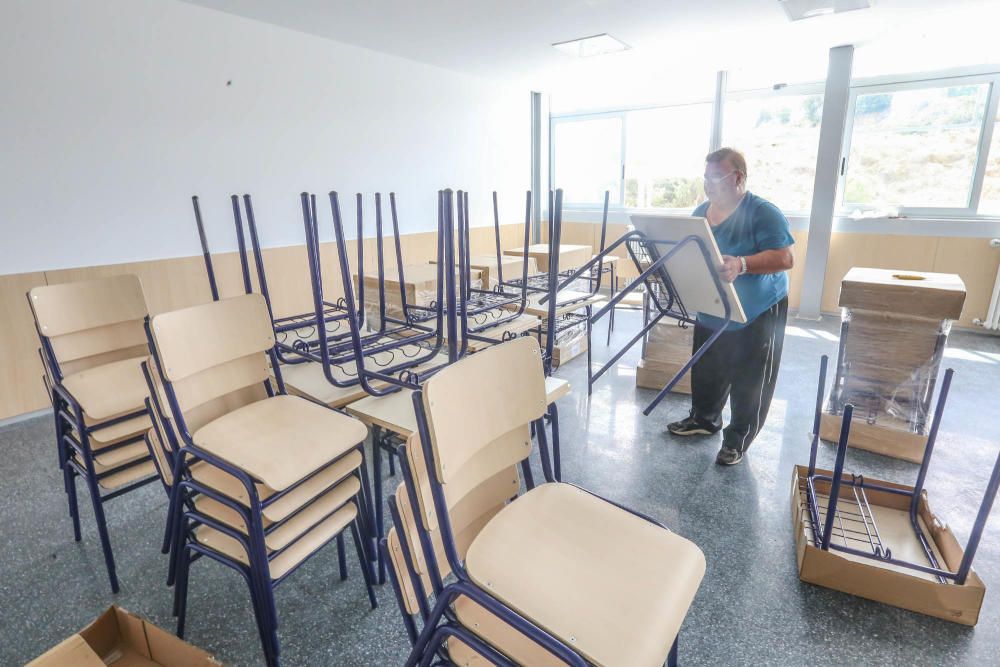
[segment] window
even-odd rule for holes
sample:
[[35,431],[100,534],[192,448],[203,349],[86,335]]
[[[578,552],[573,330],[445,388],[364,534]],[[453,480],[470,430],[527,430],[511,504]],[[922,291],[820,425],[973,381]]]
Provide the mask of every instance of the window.
[[722,144],[744,152],[748,165],[748,189],[772,202],[784,211],[807,211],[811,208],[818,148],[823,99],[821,94],[779,95],[730,99],[725,102],[724,111]]
[[711,137],[712,104],[691,104],[687,105],[627,112],[625,167],[625,205],[630,208],[666,208],[691,210],[704,199],[702,180],[704,158],[708,151]]
[[1000,112],[999,110],[993,122],[992,134],[986,166],[981,197],[978,210],[979,214],[1000,216]]
[[594,117],[566,118],[552,119],[552,181],[555,187],[564,189],[564,202],[568,204],[598,205],[603,204],[605,191],[610,191],[610,205],[621,205],[621,193],[623,128],[623,115],[617,114]]
[[845,148],[846,162],[841,185],[843,205],[847,210],[893,208],[939,211],[974,212],[975,203],[972,199],[980,143],[990,86],[986,81],[948,85],[906,84],[876,88],[862,88],[852,94],[849,143]]

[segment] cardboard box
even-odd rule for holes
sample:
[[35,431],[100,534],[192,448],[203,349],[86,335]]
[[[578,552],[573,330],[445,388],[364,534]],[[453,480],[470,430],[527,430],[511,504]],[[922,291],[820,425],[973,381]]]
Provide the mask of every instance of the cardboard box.
[[[638,363],[636,374],[636,387],[651,389],[659,391],[675,376],[683,366],[643,359]],[[690,370],[672,387],[672,392],[690,395],[691,391]]]
[[174,635],[119,607],[115,604],[84,629],[68,638],[39,657],[28,663],[28,667],[104,667],[109,664],[118,667],[208,667],[223,664],[203,650],[195,647]]
[[849,441],[850,446],[914,462],[922,460],[930,417],[927,399],[932,394],[952,320],[960,316],[965,298],[965,287],[958,275],[862,268],[854,267],[843,278],[840,295],[844,326],[833,392],[821,421],[821,437],[834,441],[839,440],[841,419],[832,413],[840,413],[847,404],[853,404],[856,410]]
[[[791,487],[791,512],[800,580],[857,596],[972,627],[977,623],[986,589],[985,583],[971,570],[965,584],[959,585],[952,580],[942,583],[934,576],[874,559],[820,548],[814,544],[810,513],[807,508],[805,485],[808,470],[806,466],[794,466]],[[923,550],[909,522],[908,509],[910,500],[906,496],[868,489],[867,494],[872,513],[880,525],[880,537],[896,558],[914,562],[923,557]],[[918,512],[920,525],[942,567],[955,573],[963,556],[963,551],[949,528],[931,512],[925,491],[920,500]],[[816,481],[819,510],[824,510],[830,483]],[[868,482],[903,490],[912,490],[912,487],[866,478]],[[849,488],[842,487],[841,504],[854,497]],[[831,475],[831,471],[817,470],[818,474]]]
[[[588,350],[588,344],[585,325],[566,329],[558,333],[553,344],[552,361],[552,367],[557,368],[584,353]],[[539,345],[544,347],[546,339],[546,333],[543,329],[538,335]]]
[[[558,269],[562,271],[581,267],[593,258],[593,247],[588,245],[580,245],[560,244]],[[527,255],[536,261],[538,270],[542,272],[547,272],[549,268],[549,247],[547,243],[529,245]],[[504,251],[503,255],[524,257],[524,247]]]
[[557,368],[575,358],[585,353],[588,348],[586,336],[577,340],[553,346],[553,368]]
[[[929,436],[908,430],[906,422],[897,422],[887,415],[881,414],[875,424],[869,424],[857,411],[852,421],[848,441],[848,446],[916,463],[922,461]],[[842,417],[825,412],[821,414],[820,429],[821,439],[835,443],[839,442],[842,425]]]
[[843,307],[886,313],[893,313],[940,320],[945,319],[960,319],[966,296],[965,285],[958,275],[899,270],[853,267],[842,280],[839,305]]
[[[643,349],[643,356],[636,370],[636,387],[661,390],[691,358],[693,345],[693,326],[679,327],[674,320],[660,322],[651,328],[647,334]],[[676,393],[691,394],[690,373],[688,371],[671,390]]]
[[[469,258],[470,269],[481,271],[481,277],[483,288],[493,290],[498,281],[497,260],[495,255],[474,255]],[[521,257],[502,255],[500,265],[502,269],[504,282],[508,282],[521,279],[523,275],[523,262]],[[528,277],[538,274],[537,260],[529,256],[528,261]]]

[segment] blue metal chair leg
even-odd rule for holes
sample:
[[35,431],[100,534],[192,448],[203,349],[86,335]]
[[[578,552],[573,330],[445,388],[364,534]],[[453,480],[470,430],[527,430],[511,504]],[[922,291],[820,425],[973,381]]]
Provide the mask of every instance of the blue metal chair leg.
[[[384,537],[384,519],[382,477],[382,452],[379,443],[382,434],[380,427],[376,426],[372,429],[373,453],[374,515],[374,522],[375,533],[373,543],[377,545],[378,540]],[[377,573],[378,581],[380,585],[385,583],[385,562],[376,548]]]
[[108,532],[105,514],[99,488],[95,479],[91,478],[87,479],[95,514],[96,522],[106,566],[113,593],[119,593],[119,586],[112,549]]
[[267,663],[276,662],[276,657],[272,658],[273,651],[269,641],[269,627],[263,603],[252,581],[252,576],[248,574],[246,580],[250,594],[253,608],[258,629],[259,637]]
[[363,445],[360,449],[362,460],[359,473],[361,481],[361,488],[360,501],[362,506],[360,510],[363,515],[364,520],[362,524],[365,528],[364,534],[371,538],[370,549],[366,547],[366,552],[371,561],[375,562],[377,558],[377,547],[373,524],[374,514],[372,491],[369,480],[364,448]]
[[338,534],[336,539],[337,543],[338,559],[340,581],[346,580],[348,576],[347,569],[345,547],[345,543],[343,533]]
[[357,518],[351,524],[352,538],[355,544],[358,554],[359,561],[366,586],[367,591],[372,609],[376,609],[378,605],[373,586],[373,575],[371,569],[371,564],[364,553],[363,546],[363,541],[359,531]]
[[185,547],[178,556],[177,562],[178,568],[175,585],[174,598],[174,605],[177,618],[177,629],[176,633],[178,637],[183,638],[185,630],[186,616],[187,590],[190,566],[190,553],[189,549]]
[[75,480],[76,476],[76,472],[71,466],[67,465],[63,467],[64,479],[65,486],[66,484],[70,516],[72,521],[74,534],[74,539],[77,543],[81,541],[81,534],[78,503]]

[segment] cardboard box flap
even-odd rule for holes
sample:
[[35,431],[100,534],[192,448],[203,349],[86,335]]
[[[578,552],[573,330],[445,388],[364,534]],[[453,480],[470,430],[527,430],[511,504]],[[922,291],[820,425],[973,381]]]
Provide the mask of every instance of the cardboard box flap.
[[76,667],[105,667],[105,663],[95,654],[88,643],[78,634],[74,634],[42,655],[28,663],[26,667],[61,667],[69,665]]
[[72,636],[30,663],[31,667],[60,667],[67,665],[86,667],[103,667],[109,665],[116,667],[212,667],[222,664],[208,653],[196,647],[117,606],[112,606],[79,633]]
[[205,651],[181,640],[175,635],[164,630],[150,623],[145,623],[146,638],[150,655],[155,662],[160,665],[198,666],[221,665],[221,663]]
[[839,304],[842,307],[941,320],[960,318],[966,297],[966,287],[958,275],[900,270],[855,267],[849,270],[842,281]]

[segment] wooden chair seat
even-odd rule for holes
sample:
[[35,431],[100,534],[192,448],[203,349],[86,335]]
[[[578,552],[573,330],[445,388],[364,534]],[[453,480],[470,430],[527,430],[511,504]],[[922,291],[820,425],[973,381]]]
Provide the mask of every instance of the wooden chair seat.
[[370,426],[378,426],[404,437],[408,437],[417,431],[416,416],[412,401],[412,390],[402,389],[400,391],[384,396],[368,396],[347,406],[346,411]]
[[102,421],[118,416],[142,410],[148,391],[140,366],[146,356],[126,359],[83,370],[64,377],[62,384],[79,403],[85,414],[90,420]]
[[[305,363],[282,365],[281,370],[282,378],[289,393],[321,403],[332,408],[338,408],[353,402],[367,395],[365,391],[359,384],[349,387],[338,387],[330,383],[325,376],[322,364],[318,362],[305,362]],[[333,370],[336,378],[346,381],[356,379],[356,367],[352,362],[344,366],[354,375],[350,376],[334,366]]]
[[[404,389],[389,395],[383,396],[368,396],[347,406],[346,411],[370,426],[379,426],[403,437],[407,438],[416,433],[417,429],[415,412],[413,407],[411,390]],[[552,403],[570,393],[571,387],[567,380],[548,376],[545,381],[545,386],[548,403]]]
[[[547,666],[562,666],[564,662],[499,618],[475,602],[465,597],[459,597],[454,604],[456,615],[461,624],[518,664],[542,667]],[[448,643],[449,658],[456,664],[469,667],[492,664],[463,642],[451,638]]]
[[553,376],[545,377],[545,386],[546,396],[548,404],[552,404],[561,398],[567,395],[571,392],[571,386],[568,380],[557,378]]
[[692,542],[569,484],[551,483],[538,486],[507,505],[487,524],[469,547],[465,562],[469,577],[484,589],[577,650],[596,665],[663,665],[705,572],[705,557]]
[[109,451],[103,451],[95,454],[93,458],[94,462],[95,471],[99,474],[130,463],[149,457],[150,453],[144,441],[141,440],[134,443],[113,449]]
[[[267,522],[279,522],[359,467],[362,461],[361,453],[356,451],[350,453],[286,493],[283,497],[264,507],[261,512]],[[244,484],[225,471],[204,462],[197,462],[191,468],[191,474],[196,481],[209,487],[249,508],[249,498]],[[262,484],[256,484],[257,493],[262,502],[275,494],[274,490]]]
[[[265,534],[265,544],[269,553],[286,547],[348,502],[357,494],[361,486],[357,476],[352,475],[313,500],[304,507],[273,530]],[[243,515],[226,505],[206,496],[202,495],[197,497],[194,504],[197,511],[247,534],[247,530]],[[265,519],[264,524],[265,531],[275,523]]]
[[[97,481],[100,488],[108,491],[112,491],[131,483],[158,474],[153,461],[151,458],[142,463],[124,468],[119,471],[100,478]],[[83,465],[78,456],[74,455],[73,459],[78,462],[81,466]],[[105,471],[97,470],[98,475]]]
[[368,429],[359,421],[299,397],[282,395],[251,403],[215,419],[196,431],[191,437],[197,446],[243,470],[276,491],[284,490],[319,469],[365,440]]
[[[332,408],[340,408],[368,396],[367,392],[358,384],[348,387],[337,387],[327,380],[321,362],[306,362],[306,363],[282,365],[281,370],[282,377],[288,392],[323,404]],[[340,381],[349,382],[357,379],[357,365],[352,361],[339,366],[331,366],[334,377]],[[366,366],[379,370],[385,365],[394,362],[399,363],[400,355],[393,357],[388,352],[366,358]],[[444,355],[439,355],[413,370],[427,369],[444,363],[448,358]],[[423,354],[415,345],[401,347],[408,355]],[[385,386],[385,382],[372,382],[374,387],[380,388]],[[396,339],[385,337],[380,342],[395,342]]]
[[[518,317],[501,324],[487,328],[474,334],[478,336],[487,338],[498,343],[503,340],[504,335],[512,336],[535,329],[540,325],[541,319],[534,315],[522,314]],[[470,338],[467,346],[470,353],[474,353],[487,348],[495,344]],[[478,324],[475,316],[469,318],[471,326]]]
[[[559,293],[556,310],[556,317],[569,313],[577,311],[589,305],[593,305],[603,300],[602,296],[597,295],[587,296],[588,293],[565,290]],[[544,320],[548,318],[548,302],[540,303],[541,296],[530,297],[523,313],[535,316]]]
[[149,430],[152,424],[148,415],[144,414],[106,427],[91,431],[89,435],[92,450],[97,451],[122,441],[142,434]]
[[[285,550],[270,560],[269,568],[272,579],[280,579],[346,528],[357,516],[357,508],[353,502],[349,502],[303,535]],[[195,529],[194,534],[196,540],[203,545],[221,553],[245,565],[249,565],[247,553],[239,541],[211,527],[203,525]]]

